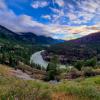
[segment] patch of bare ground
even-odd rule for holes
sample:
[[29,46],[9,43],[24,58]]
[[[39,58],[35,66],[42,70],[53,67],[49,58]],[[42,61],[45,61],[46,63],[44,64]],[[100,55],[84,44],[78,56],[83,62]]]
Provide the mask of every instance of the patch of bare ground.
[[21,70],[23,70],[21,71],[27,74],[31,76],[29,77],[36,79],[43,80],[46,74],[46,72],[45,71],[36,69],[24,64],[20,64],[20,65],[16,67]]

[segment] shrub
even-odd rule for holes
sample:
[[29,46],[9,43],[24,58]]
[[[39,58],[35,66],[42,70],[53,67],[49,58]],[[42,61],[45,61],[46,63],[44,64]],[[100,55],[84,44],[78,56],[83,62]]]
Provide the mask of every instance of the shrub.
[[79,60],[81,61],[77,61],[74,66],[76,68],[79,70],[81,70],[82,66],[83,68],[84,62],[83,60]]
[[91,67],[85,67],[81,70],[83,71],[83,75],[87,77],[91,76],[95,76],[96,75]]
[[81,72],[76,69],[77,68],[73,68],[67,73],[66,78],[70,79],[74,79],[80,77],[81,76]]
[[96,75],[100,75],[100,69],[94,69],[93,71],[95,74]]
[[85,61],[84,66],[86,66],[95,67],[97,63],[97,59],[96,58],[92,58],[92,59]]

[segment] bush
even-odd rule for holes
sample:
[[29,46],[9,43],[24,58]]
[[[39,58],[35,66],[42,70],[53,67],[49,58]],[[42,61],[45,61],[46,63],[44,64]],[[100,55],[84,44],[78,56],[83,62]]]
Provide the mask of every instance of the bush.
[[90,67],[85,67],[81,70],[83,71],[83,75],[87,77],[91,76],[95,76],[96,75],[92,68]]
[[94,69],[93,71],[95,74],[96,75],[100,75],[100,69]]
[[67,73],[66,78],[70,79],[74,79],[80,77],[81,76],[81,72],[76,69],[77,68],[73,68]]
[[77,61],[74,66],[76,68],[79,70],[81,70],[81,69],[84,65],[84,61],[82,60],[78,61]]
[[97,63],[97,59],[95,58],[91,58],[93,59],[88,60],[84,63],[84,67],[85,66],[95,67]]

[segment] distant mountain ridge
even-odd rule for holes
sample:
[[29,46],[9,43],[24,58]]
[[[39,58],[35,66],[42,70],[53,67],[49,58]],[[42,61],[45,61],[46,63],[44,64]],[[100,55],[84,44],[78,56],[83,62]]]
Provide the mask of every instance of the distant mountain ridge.
[[38,36],[33,33],[29,32],[25,33],[18,34],[20,33],[13,32],[10,30],[6,28],[5,27],[0,25],[0,37],[12,40],[23,42],[31,44],[54,44],[59,43],[64,41],[62,40],[60,40],[54,39],[50,37],[42,36]]
[[65,62],[66,63],[68,61],[73,62],[71,61],[77,60],[90,59],[88,58],[97,57],[99,60],[100,58],[100,32],[95,32],[97,33],[93,33],[89,35],[76,39],[64,42],[65,43],[61,43],[54,45],[50,46],[47,50],[48,55],[53,53],[53,55],[56,54],[61,56],[62,54],[64,58],[61,59],[66,59]]
[[96,42],[100,42],[100,32],[95,32],[97,33],[93,33],[78,39],[72,40],[70,41],[80,43],[85,43]]

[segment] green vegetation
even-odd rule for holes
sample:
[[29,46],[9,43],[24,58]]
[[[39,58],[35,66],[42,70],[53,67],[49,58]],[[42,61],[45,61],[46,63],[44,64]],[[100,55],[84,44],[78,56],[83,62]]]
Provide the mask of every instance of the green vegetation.
[[14,99],[23,100],[58,100],[57,97],[59,97],[59,100],[66,100],[68,98],[69,98],[68,100],[100,100],[100,76],[92,77],[93,78],[89,78],[83,79],[85,78],[81,78],[74,80],[64,80],[61,82],[57,84],[53,84],[47,83],[40,81],[36,81],[29,80],[31,81],[23,80],[19,79],[12,76],[10,69],[11,71],[11,69],[5,66],[0,66],[0,96],[0,100],[16,100]]
[[[100,61],[100,32],[96,32],[98,33],[91,34],[89,35],[78,39],[72,40],[62,43],[50,46],[50,48],[49,46],[47,50],[48,56],[46,57],[53,55],[59,55],[60,61],[64,64],[72,64],[77,61],[79,60],[89,60],[87,63],[86,62],[87,67],[88,65],[90,66],[94,66],[97,59],[97,61]],[[96,59],[94,58],[95,56],[96,58]],[[92,59],[90,60],[89,59]]]
[[81,70],[81,69],[84,65],[84,61],[82,60],[78,61],[77,61],[74,66],[76,68],[79,70]]
[[59,75],[60,75],[59,62],[58,58],[56,57],[58,56],[54,56],[51,60],[50,64],[49,62],[46,72],[47,70],[47,75],[46,80],[49,80],[47,81],[52,80],[58,80],[57,77]]
[[9,37],[9,35],[5,35],[4,33],[0,33],[0,63],[2,64],[6,64],[11,66],[14,67],[20,62],[22,62],[29,65],[30,57],[34,52],[39,51],[45,48],[45,46],[39,45],[29,44],[19,40],[19,41],[13,38],[14,37]]
[[[49,52],[54,52],[50,54],[52,55],[52,57],[47,68],[48,69],[45,69],[41,66],[34,64],[34,63],[30,65],[29,60],[30,60],[30,56],[35,52],[46,48],[46,47],[42,45],[38,45],[28,44],[28,42],[23,42],[21,39],[21,42],[19,37],[19,39],[15,39],[15,35],[14,38],[9,32],[9,35],[5,33],[0,33],[0,65],[1,63],[0,67],[0,100],[100,100],[100,63],[99,65],[100,58],[99,60],[100,47],[99,42],[94,43],[96,44],[91,45],[91,43],[83,44],[78,45],[71,42],[63,44],[51,46],[51,48],[49,48]],[[21,70],[25,73],[27,73],[30,77],[36,79],[40,79],[38,80],[23,80],[18,78],[13,75],[12,70],[16,69],[16,68]],[[66,61],[67,65],[66,69],[60,69],[60,63],[59,57],[62,61]],[[56,80],[61,82],[54,84],[50,84],[49,81],[52,80]],[[93,49],[90,48],[94,47],[93,48]],[[4,66],[7,65],[9,65],[8,66]],[[44,82],[47,81],[49,82]]]
[[80,60],[76,61],[75,65],[73,66],[79,70],[81,70],[82,67],[95,67],[97,63],[97,61],[96,57],[94,58],[93,58],[86,60]]

